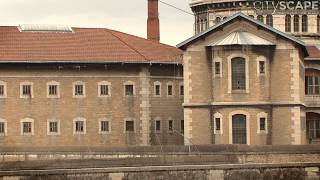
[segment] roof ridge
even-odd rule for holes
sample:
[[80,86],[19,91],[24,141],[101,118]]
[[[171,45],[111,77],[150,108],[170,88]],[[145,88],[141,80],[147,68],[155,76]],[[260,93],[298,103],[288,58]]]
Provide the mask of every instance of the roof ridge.
[[118,39],[128,47],[137,53],[141,56],[146,60],[148,61],[148,59],[141,53],[136,49],[127,43],[118,36],[113,33],[112,30],[108,29],[105,29],[115,37]]

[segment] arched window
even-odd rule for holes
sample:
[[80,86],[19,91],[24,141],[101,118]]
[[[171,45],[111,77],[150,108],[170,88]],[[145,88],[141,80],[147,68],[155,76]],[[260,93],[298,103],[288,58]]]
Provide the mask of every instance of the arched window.
[[246,115],[241,114],[237,114],[232,116],[232,143],[235,144],[247,144],[247,136]]
[[229,17],[226,16],[222,18],[224,19],[222,20],[225,20]]
[[201,26],[199,19],[197,20],[196,31],[199,32],[200,32],[200,27],[201,29],[200,25]]
[[266,24],[272,27],[273,27],[273,16],[271,15],[267,15],[266,18]]
[[221,18],[220,17],[216,17],[215,22],[215,24],[219,23],[221,20]]
[[204,19],[204,29],[205,31],[208,27],[207,23],[207,19]]
[[285,32],[291,32],[291,15],[286,15],[285,18]]
[[299,15],[294,15],[294,32],[299,32],[300,26],[300,20]]
[[320,15],[318,15],[317,20],[317,32],[320,33]]
[[204,30],[203,21],[204,20],[200,20],[200,31],[203,31]]
[[232,75],[232,90],[245,90],[246,88],[246,74],[245,63],[245,59],[240,57],[236,57],[231,60],[231,65],[232,71],[231,69]]
[[250,18],[254,18],[254,16],[253,15],[249,15]]
[[257,20],[263,23],[264,21],[264,17],[262,15],[258,15],[257,18]]
[[308,16],[307,15],[303,15],[302,18],[302,32],[308,32]]

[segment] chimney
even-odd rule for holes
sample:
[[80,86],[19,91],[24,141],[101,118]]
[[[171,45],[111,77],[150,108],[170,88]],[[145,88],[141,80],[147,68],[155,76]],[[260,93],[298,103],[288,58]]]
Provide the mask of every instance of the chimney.
[[158,15],[159,15],[158,10],[158,0],[148,0],[148,12],[147,29],[147,39],[157,42],[161,41],[160,40],[159,20]]

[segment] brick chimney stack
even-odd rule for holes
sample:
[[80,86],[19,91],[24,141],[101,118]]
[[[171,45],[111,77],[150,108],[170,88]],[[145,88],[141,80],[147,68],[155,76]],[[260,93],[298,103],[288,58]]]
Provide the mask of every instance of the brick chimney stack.
[[159,21],[158,4],[158,0],[148,0],[148,12],[147,29],[147,39],[157,42],[161,41],[160,40],[160,34]]

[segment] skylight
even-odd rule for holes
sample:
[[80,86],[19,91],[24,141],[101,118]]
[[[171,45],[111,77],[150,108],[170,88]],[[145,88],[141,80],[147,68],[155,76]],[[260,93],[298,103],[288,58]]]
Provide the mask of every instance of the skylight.
[[19,26],[19,30],[22,32],[39,32],[37,31],[44,32],[72,32],[72,28],[68,26],[64,25],[52,25],[34,24],[22,24],[20,25]]

